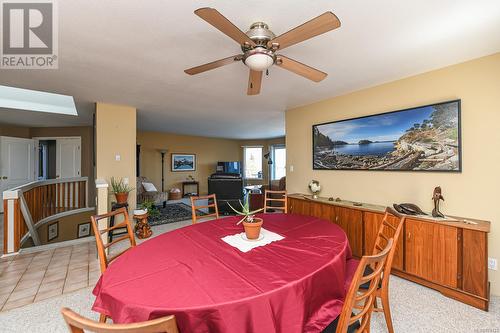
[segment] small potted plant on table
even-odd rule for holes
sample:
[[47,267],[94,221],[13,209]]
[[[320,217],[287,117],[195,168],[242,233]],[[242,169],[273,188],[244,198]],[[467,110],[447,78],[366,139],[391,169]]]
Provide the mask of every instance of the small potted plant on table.
[[244,205],[240,200],[239,203],[242,208],[241,212],[237,210],[228,203],[228,204],[233,211],[239,215],[244,216],[237,224],[243,223],[244,228],[247,239],[251,240],[255,240],[259,238],[262,224],[264,219],[253,216],[258,212],[263,210],[263,208],[252,211],[250,211],[249,204],[249,195],[247,194],[244,199]]
[[129,192],[133,191],[133,188],[131,187],[126,183],[125,182],[123,178],[119,178],[115,179],[114,177],[111,177],[111,183],[112,191],[114,194],[116,198],[118,204],[122,204],[127,203],[128,199]]

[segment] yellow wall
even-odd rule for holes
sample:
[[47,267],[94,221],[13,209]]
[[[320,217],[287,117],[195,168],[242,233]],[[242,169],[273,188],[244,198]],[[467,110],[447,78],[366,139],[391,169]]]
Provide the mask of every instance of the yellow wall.
[[[140,166],[141,176],[146,177],[153,182],[156,188],[161,192],[161,155],[159,150],[166,149],[169,151],[165,154],[165,191],[169,190],[173,187],[181,188],[181,182],[185,180],[190,175],[200,182],[200,194],[206,194],[208,190],[208,178],[216,169],[216,163],[219,161],[236,161],[240,160],[241,144],[236,140],[210,138],[195,136],[191,136],[154,132],[137,132],[137,143],[141,145],[141,153]],[[196,171],[171,172],[171,153],[181,153],[196,154]],[[194,191],[194,188],[186,188],[187,191]]]
[[[102,103],[96,103],[96,178],[105,180],[109,183],[111,177],[117,177],[128,178],[129,184],[135,188],[136,184],[136,109],[132,107],[115,105]],[[128,201],[130,209],[134,209],[136,204],[136,191],[134,190],[129,195]],[[120,161],[115,160],[116,155],[120,155]]]
[[[500,184],[500,95],[500,52],[493,55],[356,92],[287,111],[286,122],[287,164],[295,169],[293,173],[288,172],[287,187],[288,192],[307,192],[307,184],[312,179],[320,180],[323,188],[321,196],[331,196],[378,204],[387,205],[397,202],[412,202],[429,211],[432,206],[431,196],[434,186],[441,185],[446,200],[441,209],[447,214],[484,219],[492,221],[489,239],[489,256],[500,260],[500,217],[498,188]],[[428,173],[312,170],[312,139],[311,128],[313,124],[374,114],[450,100],[462,99],[462,143],[463,173]],[[492,294],[500,295],[500,272],[489,270]]]

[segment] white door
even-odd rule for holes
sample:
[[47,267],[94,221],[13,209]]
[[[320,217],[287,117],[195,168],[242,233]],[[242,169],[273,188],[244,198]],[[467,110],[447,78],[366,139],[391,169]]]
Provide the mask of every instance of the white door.
[[[31,139],[27,139],[10,137],[0,136],[0,195],[3,191],[34,181],[35,175],[34,170],[35,142]],[[3,212],[3,201],[0,207],[0,212]]]
[[66,178],[81,177],[81,138],[57,138],[56,143],[56,178],[61,179]]

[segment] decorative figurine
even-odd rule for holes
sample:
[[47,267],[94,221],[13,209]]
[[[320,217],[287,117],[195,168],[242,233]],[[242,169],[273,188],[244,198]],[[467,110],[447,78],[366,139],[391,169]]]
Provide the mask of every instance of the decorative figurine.
[[435,188],[433,194],[434,209],[432,211],[432,216],[434,217],[438,217],[443,218],[446,216],[440,212],[439,207],[440,200],[443,200],[444,202],[444,198],[442,195],[442,191],[440,186],[436,187]]
[[318,195],[321,190],[321,186],[318,180],[313,180],[308,184],[309,188],[313,195],[312,198],[314,199],[318,199]]

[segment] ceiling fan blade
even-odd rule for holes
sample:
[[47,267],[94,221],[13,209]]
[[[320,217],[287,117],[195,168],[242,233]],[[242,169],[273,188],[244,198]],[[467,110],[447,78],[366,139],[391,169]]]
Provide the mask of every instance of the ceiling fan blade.
[[194,11],[194,13],[207,22],[237,42],[241,45],[247,43],[252,47],[256,45],[249,37],[231,22],[214,8],[204,7],[206,8],[200,8]]
[[283,34],[269,41],[267,45],[270,47],[275,43],[279,44],[279,49],[281,50],[295,44],[340,27],[341,23],[337,16],[331,12],[325,12],[325,13]]
[[294,60],[278,54],[276,63],[278,66],[311,80],[317,82],[321,81],[327,77],[327,73],[325,73],[316,69]]
[[256,95],[260,93],[261,84],[262,78],[262,71],[255,71],[250,69],[249,79],[248,86],[247,95]]
[[185,70],[185,74],[186,73],[190,75],[194,75],[197,74],[210,70],[230,64],[235,62],[241,60],[242,56],[243,55],[237,55],[233,56],[222,59],[191,68]]

